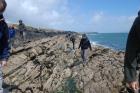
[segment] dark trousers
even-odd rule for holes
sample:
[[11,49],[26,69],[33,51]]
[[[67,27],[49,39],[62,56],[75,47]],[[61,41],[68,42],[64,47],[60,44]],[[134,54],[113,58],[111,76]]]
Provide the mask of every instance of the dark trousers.
[[73,47],[74,50],[75,48],[75,41],[72,41]]
[[87,49],[82,49],[81,52],[81,56],[84,63],[88,62],[87,61],[88,51]]
[[23,31],[22,32],[21,30],[20,35],[21,38],[24,42],[26,38],[25,37],[25,32]]

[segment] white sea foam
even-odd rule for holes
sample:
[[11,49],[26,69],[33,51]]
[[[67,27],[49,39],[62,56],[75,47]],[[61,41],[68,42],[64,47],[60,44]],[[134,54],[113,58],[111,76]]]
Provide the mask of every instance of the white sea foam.
[[98,35],[96,34],[86,34],[89,35]]
[[91,45],[96,47],[100,46],[106,48],[110,48],[108,49],[114,50],[114,48],[104,45],[97,43],[99,42],[94,41],[93,40],[91,44],[93,44]]
[[95,46],[96,45],[98,45],[97,42],[92,42],[91,44]]

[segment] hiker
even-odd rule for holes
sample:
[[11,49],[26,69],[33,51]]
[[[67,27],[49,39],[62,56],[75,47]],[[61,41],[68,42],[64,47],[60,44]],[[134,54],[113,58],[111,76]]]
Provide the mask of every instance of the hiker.
[[70,41],[72,42],[73,46],[73,50],[75,50],[75,41],[76,39],[74,34],[73,33],[70,37]]
[[15,26],[10,26],[9,29],[9,38],[10,44],[10,48],[13,48],[14,42],[16,31],[14,27]]
[[70,41],[70,38],[71,34],[69,33],[67,33],[65,37],[66,41]]
[[88,50],[89,47],[91,51],[92,49],[92,48],[89,40],[87,36],[85,35],[87,34],[83,34],[82,37],[81,41],[80,42],[79,48],[81,48],[81,56],[84,63],[86,63],[87,59],[87,56],[86,58]]
[[25,41],[26,37],[26,32],[25,34],[26,29],[25,25],[22,20],[19,20],[19,24],[18,28],[20,33],[20,35],[23,41]]
[[137,71],[140,71],[140,66],[139,68],[140,60],[140,12],[139,10],[138,15],[135,20],[133,24],[129,33],[126,47],[124,65],[124,71],[125,81],[128,85],[128,88],[131,89],[131,92],[128,93],[134,93],[134,91],[138,91],[139,89],[140,76],[138,79],[137,76],[138,76]]
[[5,11],[7,5],[5,0],[0,0],[0,93],[3,93],[3,89],[2,86],[3,80],[2,69],[5,65],[6,66],[7,61],[9,56],[9,43],[8,45],[9,34],[8,27],[5,21],[3,16],[3,12]]

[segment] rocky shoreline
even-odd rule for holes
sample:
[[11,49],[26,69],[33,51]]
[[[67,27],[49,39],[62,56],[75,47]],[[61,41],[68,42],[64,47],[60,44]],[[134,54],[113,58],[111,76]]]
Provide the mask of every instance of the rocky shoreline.
[[77,49],[79,44],[79,39],[77,39],[76,44],[76,49],[75,51],[71,50],[72,44],[65,36],[65,34],[57,35],[56,33],[56,35],[46,38],[35,40],[24,44],[24,46],[17,47],[17,48],[13,50],[7,66],[3,69],[4,73],[4,80],[7,85],[4,86],[8,89],[9,89],[10,93],[120,93],[120,90],[124,88],[123,81],[124,76],[123,75],[123,68],[124,52],[119,52],[106,48],[99,46],[93,46],[93,50],[89,52],[89,59],[87,64],[83,64],[81,58],[79,49]]

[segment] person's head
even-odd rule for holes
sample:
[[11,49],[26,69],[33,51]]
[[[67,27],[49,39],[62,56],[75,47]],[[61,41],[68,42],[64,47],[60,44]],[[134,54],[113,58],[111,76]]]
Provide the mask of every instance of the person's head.
[[21,20],[19,20],[19,24],[22,24],[24,22]]
[[10,25],[9,28],[10,29],[15,29],[14,25]]
[[0,13],[2,14],[5,10],[7,6],[7,4],[5,0],[0,0]]
[[82,34],[82,39],[87,39],[87,35],[86,34]]
[[12,28],[11,24],[8,28],[11,29]]
[[140,9],[138,12],[138,16],[140,16]]
[[14,29],[15,29],[14,25],[12,25],[11,28]]

